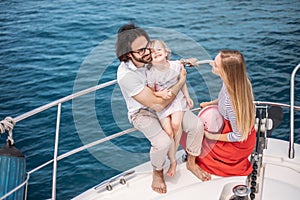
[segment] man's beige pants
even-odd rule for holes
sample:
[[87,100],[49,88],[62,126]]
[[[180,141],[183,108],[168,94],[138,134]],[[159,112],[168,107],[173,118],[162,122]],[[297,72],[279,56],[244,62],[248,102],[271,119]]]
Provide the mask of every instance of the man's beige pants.
[[[133,114],[131,117],[132,122],[135,128],[143,133],[147,139],[151,142],[150,156],[151,164],[155,170],[161,170],[165,164],[166,156],[169,154],[176,152],[179,145],[180,138],[182,133],[175,136],[175,141],[170,139],[168,135],[162,128],[158,118],[156,114],[148,110],[144,109],[140,109],[137,113]],[[186,149],[187,153],[194,156],[199,156],[201,149],[203,136],[204,132],[203,125],[202,121],[194,114],[190,110],[185,111],[183,115],[182,128],[187,134],[186,145]]]

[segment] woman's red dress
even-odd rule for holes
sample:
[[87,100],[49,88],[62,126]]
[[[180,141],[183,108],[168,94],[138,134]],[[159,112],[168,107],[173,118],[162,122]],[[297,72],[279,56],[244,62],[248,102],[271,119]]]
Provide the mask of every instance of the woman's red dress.
[[[220,176],[240,176],[249,175],[252,171],[252,166],[249,160],[249,155],[251,155],[256,143],[256,132],[254,128],[253,128],[246,141],[240,142],[232,142],[212,141],[205,138],[203,140],[201,155],[196,158],[196,163],[204,170],[209,173],[214,174]],[[230,123],[228,120],[224,120],[224,127],[222,131],[222,135],[228,133],[232,131]]]
[[[204,137],[202,145],[202,150],[200,155],[196,158],[196,162],[202,169],[211,174],[222,176],[242,176],[249,175],[252,171],[252,166],[249,160],[249,155],[251,155],[256,143],[256,132],[254,128],[253,128],[246,141],[240,142],[226,142],[209,140]],[[222,131],[222,135],[228,133],[232,131],[230,123],[228,120],[224,120],[224,127]],[[183,137],[181,143],[184,147],[185,141],[184,143],[185,138]]]

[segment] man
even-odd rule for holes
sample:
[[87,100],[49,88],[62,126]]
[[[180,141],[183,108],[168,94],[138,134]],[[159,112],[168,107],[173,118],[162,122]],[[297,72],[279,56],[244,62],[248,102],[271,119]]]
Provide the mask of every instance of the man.
[[[137,27],[133,24],[129,24],[121,27],[118,32],[118,36],[116,44],[116,54],[121,63],[118,69],[117,75],[117,79],[127,105],[129,121],[133,124],[135,128],[142,132],[151,143],[150,158],[153,169],[153,174],[152,189],[159,193],[166,193],[167,191],[163,173],[163,168],[169,148],[171,144],[171,140],[168,135],[162,128],[156,115],[155,111],[160,111],[172,101],[186,81],[186,72],[183,67],[178,83],[173,86],[169,89],[165,91],[165,99],[155,96],[153,91],[147,86],[146,79],[146,65],[152,60],[151,56],[151,52],[149,48],[150,39],[147,33],[142,29]],[[203,135],[203,124],[197,116],[190,111],[185,111],[183,117],[182,126],[184,131],[187,132],[186,149],[188,155],[187,164],[187,168],[200,179],[204,181],[210,179],[210,175],[202,170],[195,162],[195,159],[200,153]],[[178,134],[174,140],[178,146],[181,134]]]

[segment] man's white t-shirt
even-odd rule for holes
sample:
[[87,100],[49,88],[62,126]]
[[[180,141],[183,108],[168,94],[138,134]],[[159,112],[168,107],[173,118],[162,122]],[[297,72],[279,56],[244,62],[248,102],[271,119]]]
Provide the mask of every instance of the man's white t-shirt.
[[127,105],[129,122],[130,121],[131,123],[131,119],[130,116],[135,113],[138,112],[139,109],[144,108],[146,109],[146,107],[135,100],[133,97],[141,92],[147,84],[146,76],[146,72],[147,68],[145,67],[138,68],[131,62],[133,61],[129,61],[127,62],[121,62],[121,63],[118,68],[117,73],[117,80],[122,93]]

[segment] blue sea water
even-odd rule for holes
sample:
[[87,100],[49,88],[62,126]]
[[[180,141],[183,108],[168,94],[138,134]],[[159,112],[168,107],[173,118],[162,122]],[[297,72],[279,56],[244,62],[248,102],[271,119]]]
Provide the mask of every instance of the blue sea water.
[[[126,23],[133,22],[149,31],[150,37],[164,39],[172,47],[174,60],[183,56],[197,56],[202,59],[209,59],[214,57],[221,48],[239,49],[246,58],[248,74],[251,80],[256,100],[263,101],[271,101],[289,104],[290,82],[290,75],[294,67],[300,63],[300,2],[296,0],[282,1],[245,1],[224,0],[214,1],[205,0],[199,1],[188,0],[183,2],[178,0],[170,1],[159,0],[129,1],[89,0],[39,1],[1,0],[0,6],[0,119],[10,116],[16,117],[33,109],[78,91],[116,78],[116,71],[119,63],[115,56],[114,49],[115,36],[119,27]],[[58,162],[57,199],[69,199],[113,175],[138,163],[148,160],[149,142],[138,132],[130,136],[123,136],[99,147],[95,147]],[[126,114],[126,108],[119,90],[118,86],[111,86],[105,89],[67,103],[63,104],[60,132],[59,155],[78,147],[93,139],[109,135],[129,127]],[[17,123],[13,132],[17,147],[25,154],[27,161],[27,169],[31,170],[53,157],[53,151],[57,109],[56,107]],[[188,82],[195,104],[212,99],[218,88],[218,78],[210,75],[209,65],[195,69],[188,69]],[[28,199],[46,199],[51,197],[51,183],[52,170],[49,166],[31,175],[29,189]],[[289,109],[284,109],[284,121],[273,133],[273,137],[289,140]],[[296,114],[295,129],[295,141],[300,144],[300,115],[299,110]],[[300,75],[296,75],[295,105],[300,105]],[[4,144],[6,135],[0,137],[0,142]]]

